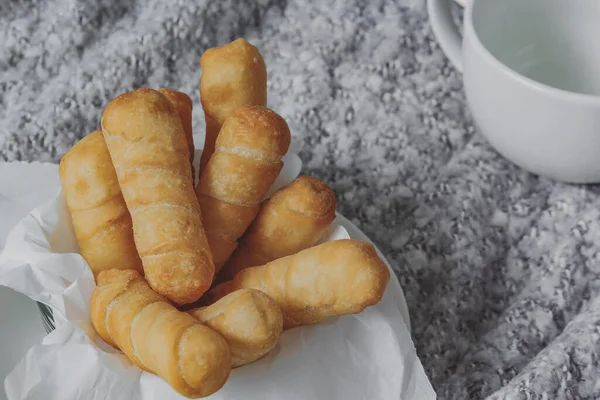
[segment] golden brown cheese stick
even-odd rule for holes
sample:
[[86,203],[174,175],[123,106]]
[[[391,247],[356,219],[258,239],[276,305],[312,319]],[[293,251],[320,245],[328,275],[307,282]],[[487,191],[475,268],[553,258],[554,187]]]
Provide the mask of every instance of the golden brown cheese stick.
[[189,314],[179,311],[161,296],[152,290],[145,280],[134,270],[121,270],[113,269],[101,272],[98,277],[98,285],[91,296],[90,311],[92,323],[97,332],[107,343],[120,350],[133,362],[144,370],[159,375],[178,392],[185,396],[192,398],[206,397],[220,389],[228,378],[231,368],[231,363],[229,349],[225,339],[213,330],[203,325]]
[[264,293],[253,289],[242,289],[227,295],[212,305],[191,310],[188,312],[201,322],[223,336],[228,343],[231,353],[232,368],[238,367],[254,361],[262,357],[275,347],[278,342],[283,329],[283,314],[278,304]]
[[297,326],[317,323],[329,317],[340,315],[359,313],[369,306],[375,305],[381,300],[390,277],[388,268],[378,255],[372,244],[349,239],[327,242],[300,252],[268,263],[262,266],[252,267],[240,271],[233,280],[217,286],[207,293],[207,301],[214,301],[233,291],[243,288],[252,288],[263,291],[278,303],[284,313],[284,330]]
[[284,119],[274,112],[262,106],[245,106],[236,109],[225,122],[217,139],[215,152],[201,174],[196,191],[203,214],[203,222],[217,272],[237,247],[237,241],[246,230],[256,215],[263,198],[278,175],[283,165],[281,159],[287,151],[291,140],[289,129]]
[[61,159],[59,171],[63,191],[81,253],[95,276],[102,270],[114,268],[134,269],[142,273],[142,264],[135,246],[131,218],[122,195],[113,165],[101,131],[97,130],[83,138],[68,151]]
[[240,241],[239,246],[220,272],[218,278],[219,282],[230,280],[241,270],[253,266],[258,266],[279,258],[296,253],[313,245],[322,237],[327,228],[335,218],[336,200],[334,192],[327,184],[312,176],[301,176],[277,191],[268,199],[262,203],[258,214]]
[[201,220],[200,208],[194,192],[187,144],[181,121],[174,107],[163,94],[150,89],[138,89],[119,96],[109,103],[102,115],[102,126],[104,137],[114,165],[124,199],[131,214],[136,247],[142,260],[145,276],[152,288],[178,305],[194,302],[209,288],[214,277],[214,266]]
[[206,135],[204,147],[200,163],[200,173],[204,168],[214,151],[215,142],[223,123],[235,108],[247,105],[257,105],[266,106],[267,93],[266,89],[267,75],[266,67],[263,59],[257,48],[249,43],[242,37],[228,44],[220,47],[207,49],[201,57],[200,63],[202,70],[200,85],[200,94],[206,122]]
[[189,150],[189,158],[192,171],[192,180],[194,177],[193,161],[195,152],[195,148],[193,139],[192,122],[192,112],[193,106],[191,98],[187,94],[168,88],[162,88],[158,91],[166,96],[175,107],[180,117],[185,134],[188,148]]

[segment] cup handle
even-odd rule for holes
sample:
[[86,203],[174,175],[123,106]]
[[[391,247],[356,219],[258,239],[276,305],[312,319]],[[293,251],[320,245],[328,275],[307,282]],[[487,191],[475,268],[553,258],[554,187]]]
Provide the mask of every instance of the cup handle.
[[[454,24],[451,12],[451,0],[429,0],[427,5],[429,17],[432,28],[441,48],[458,71],[463,72],[463,65],[461,45],[462,45],[462,38],[456,25]],[[464,7],[467,0],[461,0],[456,2]]]

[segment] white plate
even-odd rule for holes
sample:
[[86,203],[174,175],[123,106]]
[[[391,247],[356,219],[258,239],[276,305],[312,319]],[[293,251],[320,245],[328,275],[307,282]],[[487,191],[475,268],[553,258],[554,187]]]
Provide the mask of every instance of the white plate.
[[[5,287],[0,287],[0,320],[4,322],[0,326],[0,376],[2,382],[9,372],[30,347],[39,342],[46,335],[36,303],[25,296]],[[18,174],[4,174],[3,178],[10,176],[8,184],[1,187],[5,189],[13,189],[8,192],[0,193],[0,206],[5,205],[5,216],[10,215],[15,221],[2,221],[0,228],[0,251],[3,245],[5,232],[34,205],[54,194],[59,186],[56,165],[41,164],[9,163],[2,166],[4,171],[13,167]],[[391,293],[410,333],[410,322],[408,309],[402,289],[394,273],[388,288]],[[359,228],[342,215],[337,214],[336,222],[345,227],[351,238],[359,240],[372,242]],[[287,172],[294,177],[298,175],[302,166],[302,162],[295,153],[286,155],[285,163]],[[42,190],[34,190],[35,185],[27,185],[25,189],[20,191],[16,181],[36,182],[40,176],[40,170],[53,178],[45,180],[49,184]],[[0,391],[0,400],[6,399],[3,387]],[[388,262],[377,248],[378,253],[390,268]],[[196,157],[201,152],[197,150]]]
[[6,396],[3,383],[5,378],[18,362],[33,345],[40,343],[46,332],[43,327],[39,312],[35,302],[26,296],[6,287],[0,286],[0,329],[0,400],[5,400]]

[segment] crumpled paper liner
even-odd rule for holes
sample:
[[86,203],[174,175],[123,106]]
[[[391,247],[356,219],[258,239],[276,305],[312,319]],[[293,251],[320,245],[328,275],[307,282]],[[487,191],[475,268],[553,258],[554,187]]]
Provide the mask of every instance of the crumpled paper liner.
[[[9,234],[4,252],[0,256],[0,285],[8,286],[54,309],[57,328],[43,339],[42,343],[33,347],[6,378],[5,385],[9,399],[104,399],[119,400],[184,399],[160,378],[140,370],[118,351],[105,344],[93,330],[89,317],[89,302],[95,286],[92,274],[83,258],[79,254],[70,219],[62,193],[57,188],[58,194],[54,199],[30,212]],[[234,370],[224,388],[208,398],[217,399],[305,400],[310,399],[399,399],[424,400],[435,399],[435,394],[422,368],[398,304],[404,301],[398,282],[393,277],[382,301],[360,314],[333,318],[317,325],[295,328],[284,333],[278,346],[265,357],[251,364]],[[301,165],[296,155],[288,153],[285,166],[273,190],[284,185],[297,176]],[[343,226],[335,221],[324,240],[334,240],[350,237]]]

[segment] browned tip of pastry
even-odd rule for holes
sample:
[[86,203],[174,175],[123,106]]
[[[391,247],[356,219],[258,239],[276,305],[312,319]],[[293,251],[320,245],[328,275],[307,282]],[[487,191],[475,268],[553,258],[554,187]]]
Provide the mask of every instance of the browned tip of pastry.
[[200,60],[202,71],[200,90],[202,104],[208,120],[220,126],[231,113],[238,106],[255,104],[266,105],[267,94],[266,90],[267,72],[264,60],[257,48],[241,38],[226,45],[209,49],[204,52]]
[[96,130],[81,139],[74,145],[61,157],[59,165],[59,174],[62,179],[66,178],[65,174],[69,172],[73,173],[78,172],[78,168],[69,168],[70,165],[76,166],[83,162],[88,161],[92,157],[98,157],[100,152],[96,151],[96,149],[106,149],[101,130]]
[[314,218],[332,217],[331,219],[335,218],[336,202],[336,196],[332,189],[325,183],[313,176],[300,176],[290,183],[277,191],[271,197],[271,203],[278,203],[292,211]]
[[353,284],[352,288],[353,296],[360,293],[362,297],[358,303],[362,303],[365,307],[377,304],[382,298],[390,278],[390,272],[387,266],[377,253],[376,249],[371,243],[367,242],[350,239],[344,239],[326,243],[337,244],[338,256],[346,260],[347,264],[354,263],[359,266],[363,266],[355,271],[356,275],[353,279]]
[[290,130],[285,120],[275,112],[263,106],[254,105],[236,108],[230,117],[226,119],[217,139],[215,148],[220,151],[263,160],[269,162],[278,162],[287,153],[291,140]]
[[264,293],[255,289],[241,289],[229,294],[210,306],[190,311],[192,315],[205,325],[214,330],[225,338],[231,351],[231,359],[232,367],[242,366],[258,359],[274,348],[278,342],[283,329],[284,318],[280,306],[272,299]]
[[252,311],[262,317],[264,323],[260,324],[256,322],[248,328],[252,330],[253,334],[249,339],[257,345],[279,338],[283,325],[283,315],[279,306],[274,300],[264,293],[255,289],[242,289],[232,293],[232,296],[238,296],[231,301],[243,304],[252,304],[254,308]]
[[97,130],[85,136],[76,143],[61,157],[60,164],[71,162],[72,160],[81,158],[85,157],[87,153],[79,151],[79,149],[86,148],[90,148],[97,147],[98,144],[102,144],[103,140],[102,133],[100,130]]
[[[179,357],[178,367],[181,372],[181,377],[187,386],[176,389],[187,398],[202,398],[207,397],[221,389],[228,379],[231,372],[231,360],[229,347],[223,337],[213,330],[201,324],[196,323],[185,330],[178,347]],[[174,367],[174,372],[178,369]]]
[[[141,88],[119,95],[110,102],[102,113],[101,124],[103,130],[105,134],[116,135],[132,135],[125,138],[129,141],[140,139],[146,134],[145,129],[136,129],[144,126],[150,118],[160,118],[160,115],[169,114],[178,116],[177,112],[171,102],[162,94],[155,90],[147,88]],[[124,127],[126,132],[121,131]]]
[[243,38],[239,38],[235,40],[226,45],[222,46],[223,48],[230,49],[238,48],[247,49],[256,49],[256,47],[252,45]]
[[118,281],[128,282],[142,277],[137,271],[130,269],[126,269],[126,270],[114,268],[114,269],[105,270],[100,272],[97,277],[96,281],[98,286],[102,286]]
[[[238,307],[240,314],[240,322],[244,320],[244,314],[252,311],[265,320],[266,324],[253,324],[253,326],[245,325],[244,328],[252,331],[253,335],[246,340],[251,339],[257,342],[262,342],[266,339],[273,337],[277,332],[272,329],[264,329],[272,327],[282,327],[283,323],[283,316],[280,308],[278,304],[266,294],[256,289],[239,289],[222,298],[220,301],[223,302],[222,307],[227,308],[233,305],[250,305],[252,310],[244,310],[244,307]],[[204,317],[208,319],[215,316],[205,313]],[[239,333],[245,332],[240,328]]]
[[191,99],[186,93],[177,91],[173,89],[169,88],[162,88],[158,91],[168,98],[176,107],[185,106],[192,110],[193,104]]
[[[278,304],[266,294],[256,289],[239,289],[221,298],[218,304],[213,307],[204,307],[196,309],[190,311],[190,314],[203,321],[211,320],[216,318],[223,317],[224,311],[228,311],[231,317],[235,316],[240,325],[238,329],[232,330],[226,339],[233,342],[242,341],[247,345],[254,343],[258,345],[276,337],[278,338],[281,332],[283,324],[283,315]],[[236,334],[241,337],[237,341]],[[248,336],[248,332],[253,333]]]
[[258,49],[243,38],[239,38],[231,42],[222,46],[207,49],[202,55],[200,61],[201,67],[204,68],[218,57],[219,59],[226,58],[232,61],[236,59],[242,59],[244,60],[250,58],[254,63],[258,64],[262,63],[264,65],[263,59]]
[[[65,153],[60,160],[59,171],[61,182],[66,193],[65,198],[71,212],[85,211],[98,206],[120,194],[120,189],[116,180],[116,175],[106,172],[113,169],[109,154],[101,130],[96,130],[80,140]],[[101,181],[105,185],[95,185],[96,181]]]
[[[103,143],[104,141],[101,130],[96,130],[82,138],[65,153],[61,158],[59,166],[59,174],[61,175],[69,169],[67,165],[77,165],[90,159],[88,157],[98,157],[99,152],[94,149],[106,149],[106,145]],[[74,168],[71,172],[76,172],[78,168]],[[94,151],[87,151],[92,149]]]

